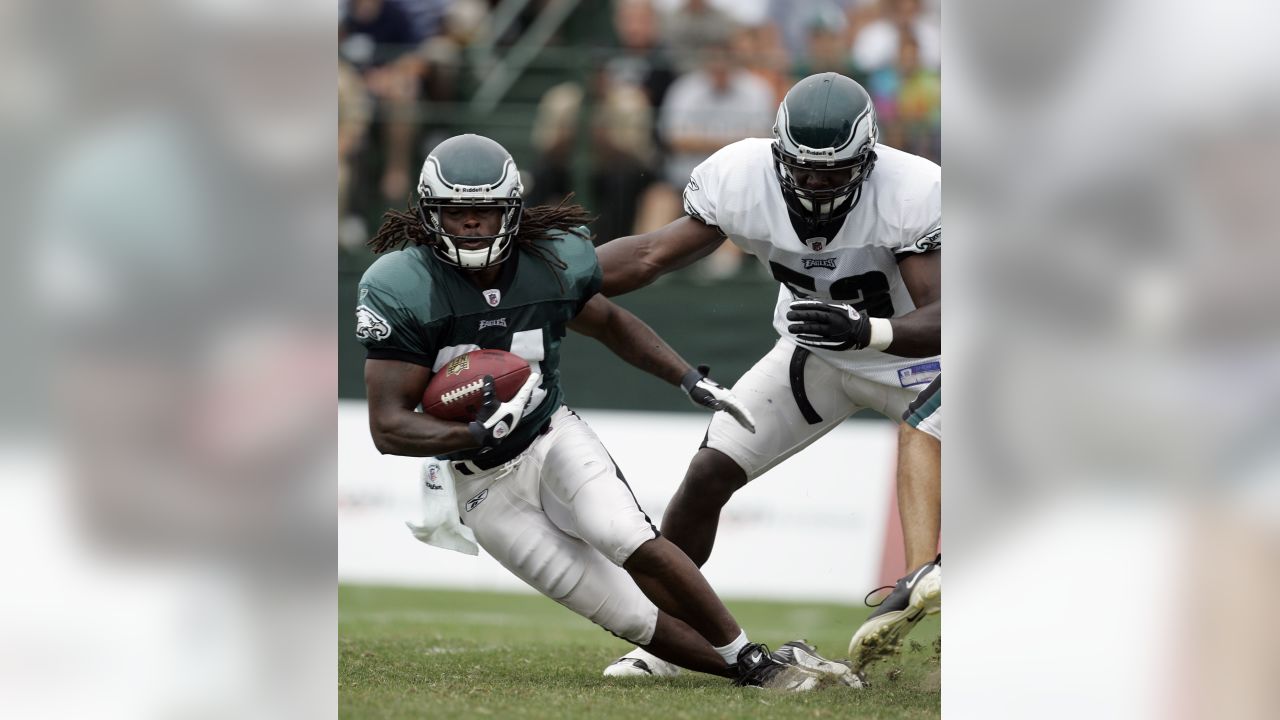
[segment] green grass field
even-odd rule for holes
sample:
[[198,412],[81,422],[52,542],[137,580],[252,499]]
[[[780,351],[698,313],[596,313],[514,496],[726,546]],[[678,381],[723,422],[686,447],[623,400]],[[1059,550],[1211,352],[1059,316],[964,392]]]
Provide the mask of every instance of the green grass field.
[[[630,647],[591,623],[541,596],[353,586],[340,587],[339,661],[340,718],[620,718],[678,720],[721,718],[936,718],[940,716],[939,621],[935,615],[916,627],[899,658],[874,665],[869,674],[870,689],[830,688],[803,695],[732,687],[727,680],[689,673],[673,679],[605,680],[600,670]],[[870,609],[828,604],[731,601],[727,605],[753,638],[775,647],[797,637],[805,637],[830,658],[844,657],[849,636]]]

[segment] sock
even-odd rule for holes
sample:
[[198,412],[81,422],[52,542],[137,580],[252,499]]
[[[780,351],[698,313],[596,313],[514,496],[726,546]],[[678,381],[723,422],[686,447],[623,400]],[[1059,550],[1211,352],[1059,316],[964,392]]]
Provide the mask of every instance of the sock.
[[742,648],[750,644],[745,631],[741,631],[739,635],[732,641],[725,646],[713,647],[716,651],[725,661],[729,665],[734,665],[737,661],[738,655]]

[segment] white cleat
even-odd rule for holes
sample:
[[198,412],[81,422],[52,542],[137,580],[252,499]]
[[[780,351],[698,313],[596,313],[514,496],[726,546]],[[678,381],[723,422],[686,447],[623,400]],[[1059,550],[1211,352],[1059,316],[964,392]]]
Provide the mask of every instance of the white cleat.
[[903,639],[925,615],[941,612],[942,576],[940,557],[936,560],[923,565],[897,581],[892,591],[855,633],[850,642],[849,652],[853,670],[862,671],[873,663],[897,653],[901,647]]
[[786,665],[798,667],[817,675],[825,684],[837,684],[857,688],[866,687],[863,679],[848,665],[841,662],[828,660],[817,653],[816,648],[804,640],[788,642],[773,653],[773,658]]
[[656,657],[641,648],[635,648],[606,667],[603,672],[604,677],[674,677],[682,672],[680,667]]

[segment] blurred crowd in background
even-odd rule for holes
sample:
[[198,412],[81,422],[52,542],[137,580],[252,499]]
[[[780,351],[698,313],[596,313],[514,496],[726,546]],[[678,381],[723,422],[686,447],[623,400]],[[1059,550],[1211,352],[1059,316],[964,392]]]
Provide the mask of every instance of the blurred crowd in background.
[[[339,36],[340,241],[347,265],[368,262],[362,247],[387,207],[404,207],[413,194],[421,161],[442,138],[469,131],[494,137],[511,151],[524,175],[527,203],[555,203],[570,192],[594,214],[597,242],[658,227],[681,215],[680,193],[692,168],[719,148],[745,137],[769,137],[778,104],[794,81],[817,72],[836,71],[862,82],[877,103],[883,143],[940,161],[940,0],[613,0],[607,3],[572,0],[343,0]],[[735,249],[728,245],[700,270],[713,278],[734,275],[742,264]]]

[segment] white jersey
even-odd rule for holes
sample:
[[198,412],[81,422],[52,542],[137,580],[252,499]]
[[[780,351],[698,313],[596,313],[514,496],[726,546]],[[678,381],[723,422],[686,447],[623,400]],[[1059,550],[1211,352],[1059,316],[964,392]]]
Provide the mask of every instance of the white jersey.
[[[878,159],[868,180],[863,183],[861,200],[848,215],[833,238],[799,238],[794,228],[772,163],[771,140],[751,138],[723,147],[694,170],[684,193],[684,210],[692,217],[719,228],[738,247],[757,258],[781,284],[773,325],[782,338],[791,337],[785,315],[791,301],[800,297],[847,303],[875,317],[896,317],[916,309],[897,266],[902,256],[941,248],[941,167],[926,159],[879,144],[875,147]],[[940,358],[904,358],[869,349],[842,351],[813,349],[814,353],[841,369],[888,386],[923,387],[940,371]]]

